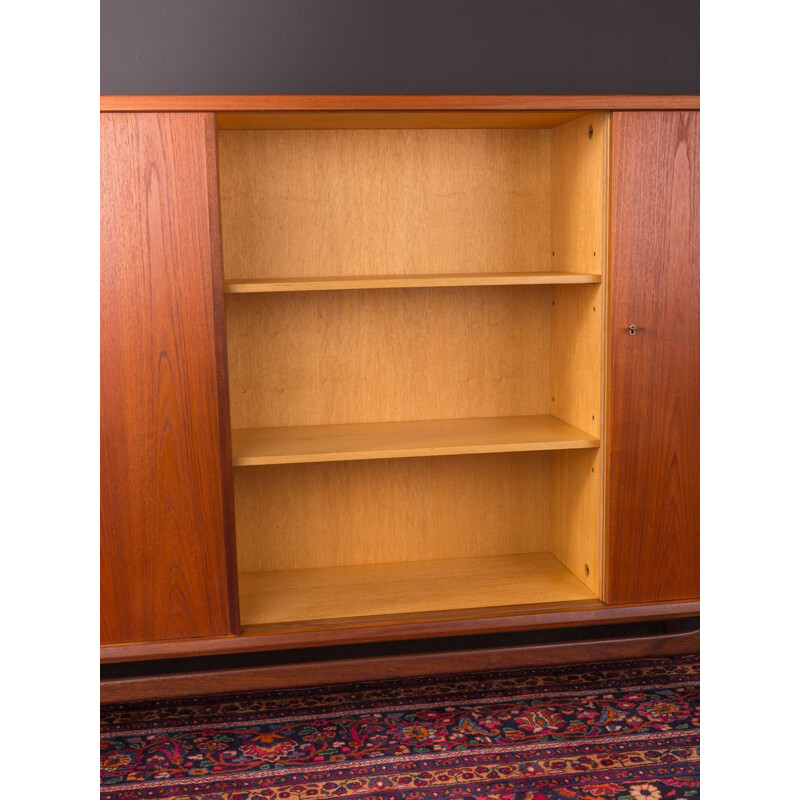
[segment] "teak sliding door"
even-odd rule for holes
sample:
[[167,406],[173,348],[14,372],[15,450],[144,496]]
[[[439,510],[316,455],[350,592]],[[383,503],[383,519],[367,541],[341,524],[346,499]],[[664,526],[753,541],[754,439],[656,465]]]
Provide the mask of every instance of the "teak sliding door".
[[617,603],[696,599],[699,595],[699,112],[617,112],[612,117],[611,192],[610,305],[608,323],[606,515],[606,602]]
[[101,639],[104,644],[218,635],[235,632],[238,618],[230,501],[223,488],[230,485],[230,432],[219,420],[227,417],[227,377],[217,370],[224,370],[221,274],[217,201],[215,121],[213,114],[146,113],[101,115]]

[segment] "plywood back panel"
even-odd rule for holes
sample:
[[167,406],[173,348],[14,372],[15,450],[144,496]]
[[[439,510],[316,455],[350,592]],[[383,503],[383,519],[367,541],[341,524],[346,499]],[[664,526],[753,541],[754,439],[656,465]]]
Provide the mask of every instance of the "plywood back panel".
[[605,255],[608,136],[608,115],[601,112],[585,116],[554,128],[551,132],[552,235],[553,271],[602,274]]
[[[550,316],[552,287],[479,287],[228,296],[226,300],[232,427],[242,428],[545,414],[550,412]],[[593,287],[589,286],[566,287],[574,291]]]
[[249,278],[551,270],[550,130],[259,130],[219,132],[219,147],[223,251],[226,278]]
[[544,551],[549,550],[550,500],[550,456],[546,453],[523,453],[238,468],[234,477],[239,567],[245,572],[487,556]]

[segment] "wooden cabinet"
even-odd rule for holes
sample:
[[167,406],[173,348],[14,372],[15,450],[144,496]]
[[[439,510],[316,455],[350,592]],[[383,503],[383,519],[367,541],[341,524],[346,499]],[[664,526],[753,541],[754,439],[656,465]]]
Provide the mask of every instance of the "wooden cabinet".
[[103,632],[105,661],[265,650],[691,616],[698,612],[698,459],[697,112],[682,110],[633,112],[595,104],[593,110],[538,110],[533,98],[484,99],[432,98],[262,98],[260,109],[221,97],[215,110],[103,114]]

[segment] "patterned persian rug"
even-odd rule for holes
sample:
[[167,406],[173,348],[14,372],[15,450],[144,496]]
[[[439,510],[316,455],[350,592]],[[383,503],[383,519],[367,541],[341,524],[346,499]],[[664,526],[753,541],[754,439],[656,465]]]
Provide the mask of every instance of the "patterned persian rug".
[[187,800],[257,800],[343,798],[530,800],[696,800],[699,796],[699,659],[694,656],[417,679],[103,706],[101,731],[102,799],[167,798]]

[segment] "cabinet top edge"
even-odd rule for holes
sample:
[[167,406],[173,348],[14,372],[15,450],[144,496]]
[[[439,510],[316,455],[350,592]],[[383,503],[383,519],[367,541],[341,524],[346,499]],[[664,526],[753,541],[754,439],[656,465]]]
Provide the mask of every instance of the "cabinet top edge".
[[164,112],[171,111],[198,112],[249,111],[540,111],[649,110],[700,110],[700,95],[100,95],[100,112]]

